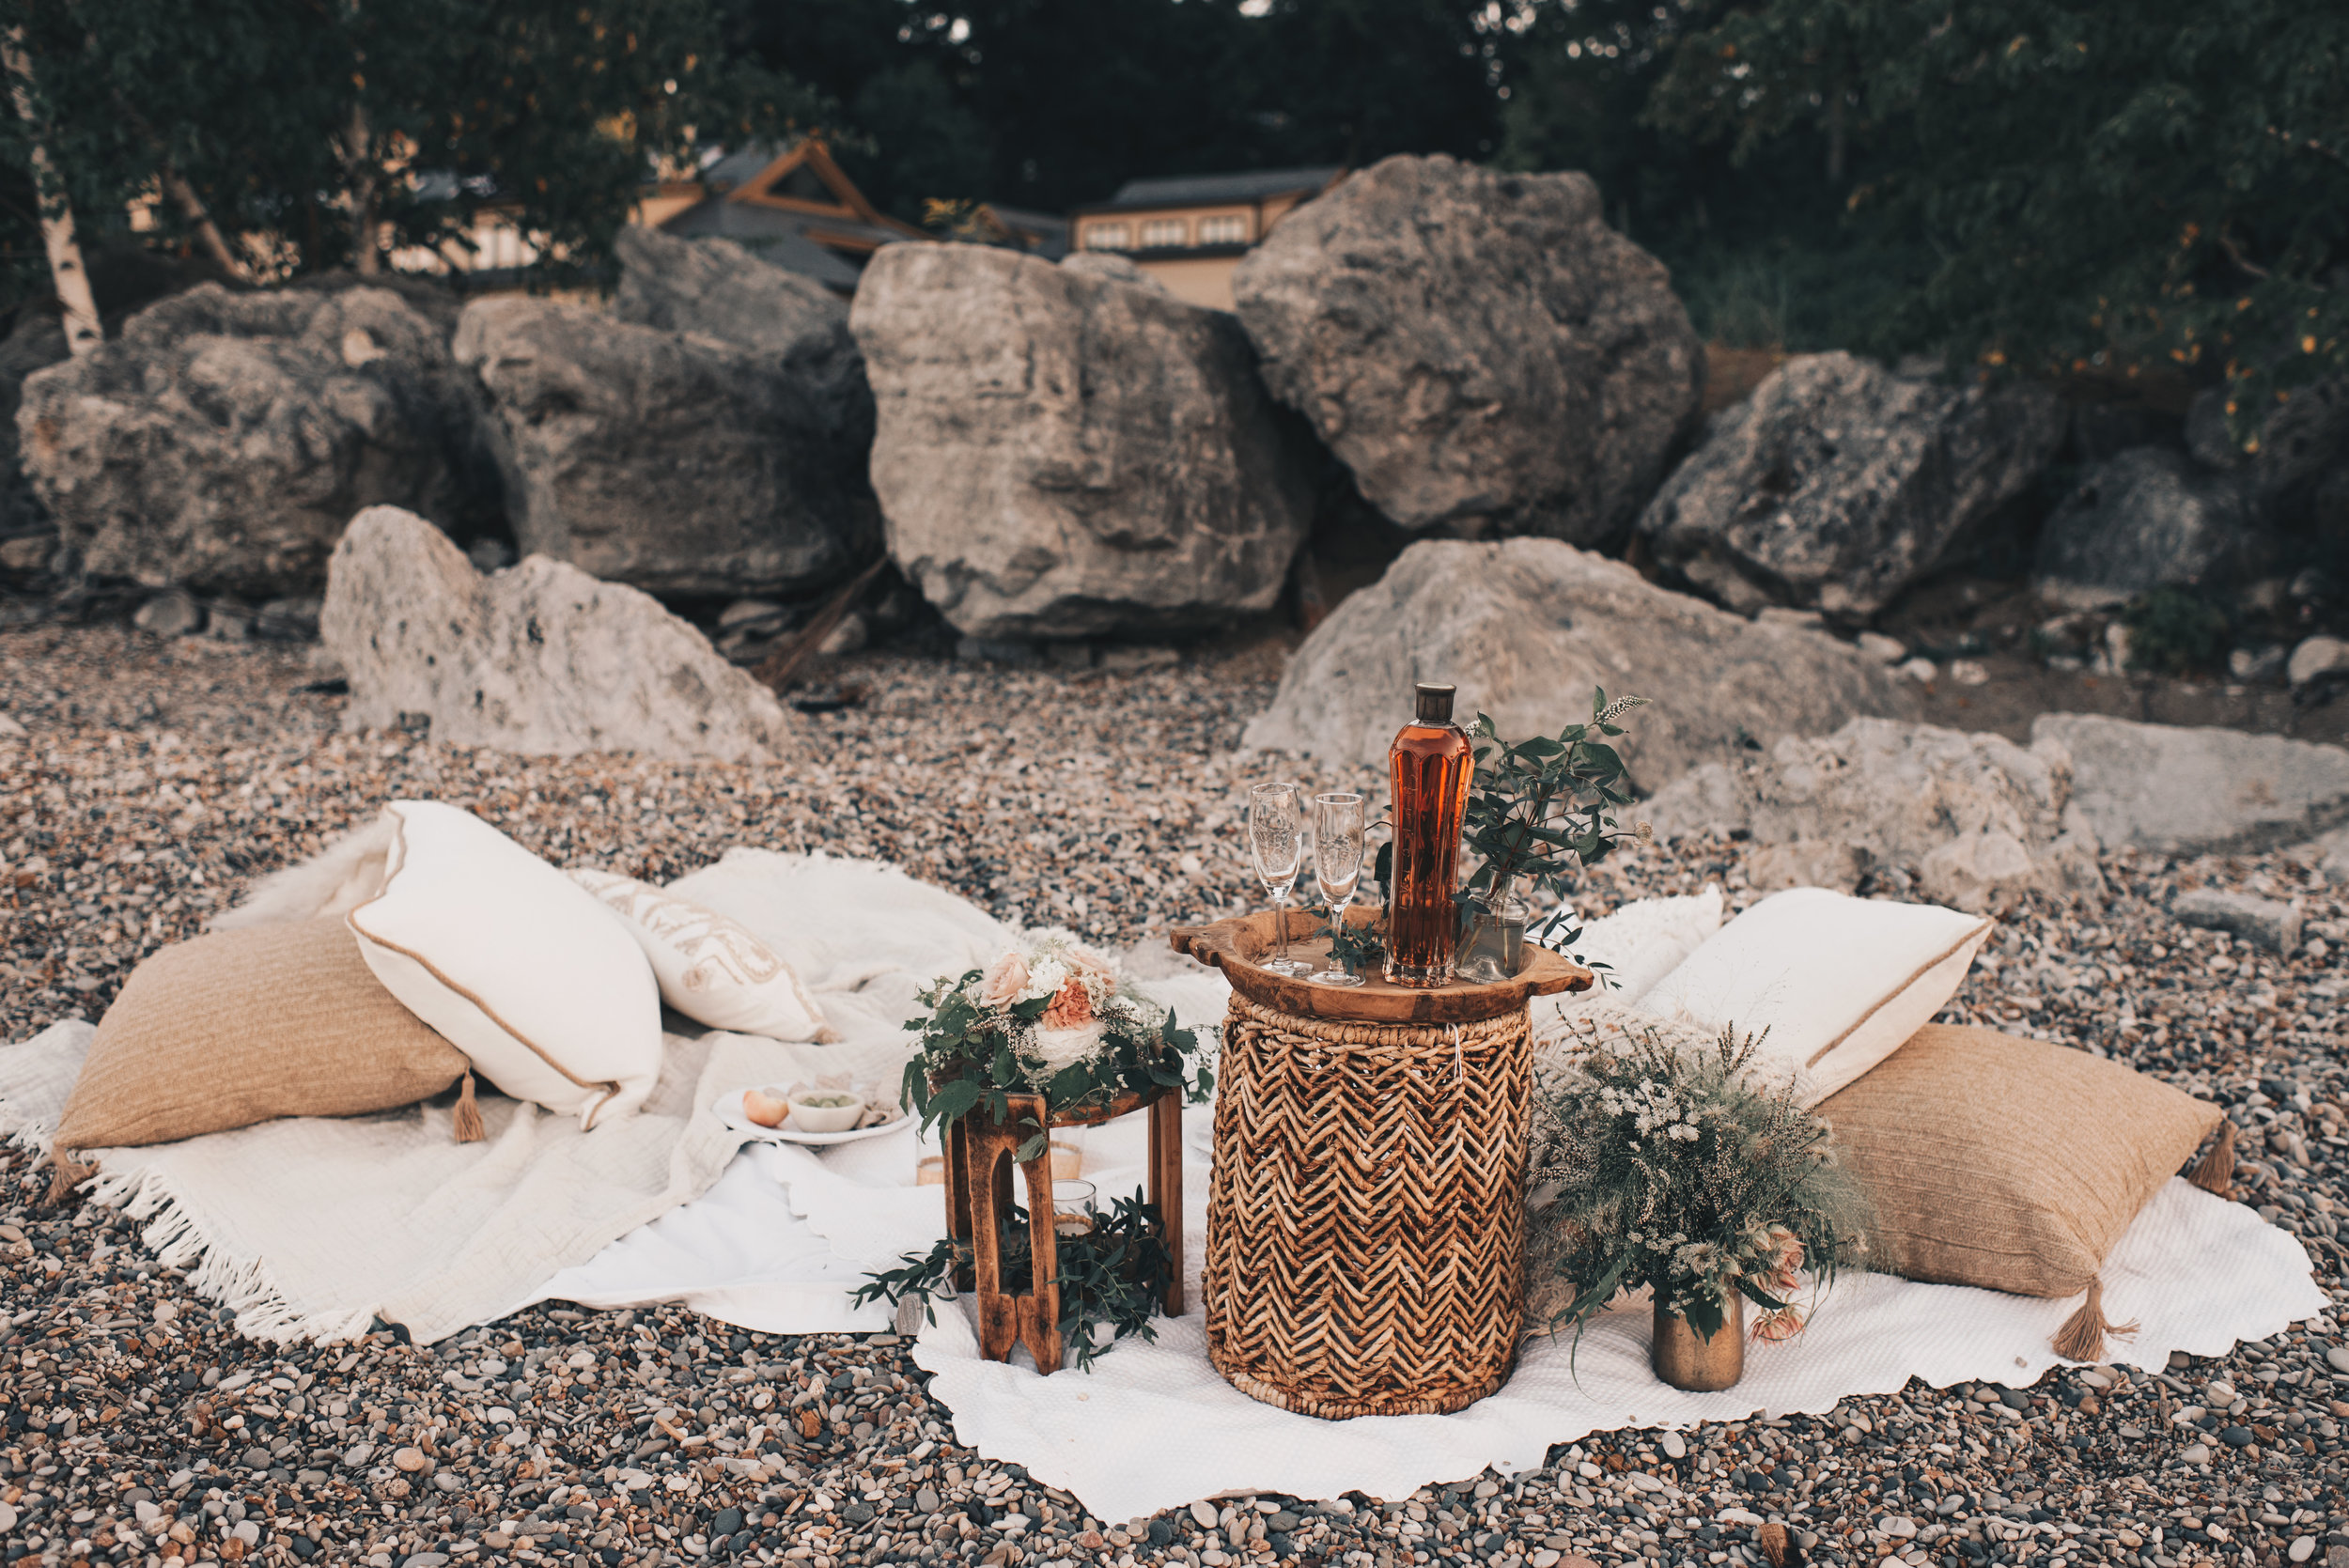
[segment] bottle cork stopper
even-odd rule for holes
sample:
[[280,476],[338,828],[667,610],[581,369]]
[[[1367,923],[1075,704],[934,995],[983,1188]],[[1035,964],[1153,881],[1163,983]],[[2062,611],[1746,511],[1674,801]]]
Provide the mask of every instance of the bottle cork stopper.
[[1415,717],[1418,722],[1441,724],[1450,722],[1456,688],[1449,683],[1415,682]]

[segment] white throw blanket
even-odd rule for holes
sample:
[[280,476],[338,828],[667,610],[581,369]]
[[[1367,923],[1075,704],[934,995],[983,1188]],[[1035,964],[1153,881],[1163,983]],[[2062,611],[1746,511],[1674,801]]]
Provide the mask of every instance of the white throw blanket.
[[[874,862],[739,849],[677,887],[743,919],[789,955],[842,1039],[836,1046],[795,1046],[738,1034],[668,1035],[662,1076],[642,1114],[593,1132],[493,1094],[480,1097],[488,1141],[455,1144],[446,1110],[425,1107],[369,1118],[296,1118],[159,1146],[91,1152],[101,1172],[91,1196],[147,1222],[144,1239],[166,1264],[188,1269],[198,1293],[233,1308],[241,1332],[272,1342],[354,1338],[380,1316],[426,1343],[509,1311],[555,1275],[713,1187],[743,1143],[711,1110],[722,1092],[840,1072],[894,1081],[909,1047],[903,1025],[917,988],[940,971],[985,962],[1009,937],[999,924],[965,901]],[[0,1054],[0,1133],[45,1149],[94,1029],[70,1020]],[[333,893],[332,878],[294,877],[277,886],[266,917],[304,918]]]

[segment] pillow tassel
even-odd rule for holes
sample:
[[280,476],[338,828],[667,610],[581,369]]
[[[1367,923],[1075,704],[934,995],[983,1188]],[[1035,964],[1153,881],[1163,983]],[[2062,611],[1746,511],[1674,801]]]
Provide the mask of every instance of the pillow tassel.
[[64,1203],[81,1184],[98,1173],[99,1166],[75,1161],[62,1147],[52,1151],[53,1176],[43,1203],[53,1206]]
[[2137,1322],[2115,1326],[2105,1319],[2102,1309],[2102,1285],[2101,1279],[2092,1279],[2082,1305],[2059,1329],[2051,1343],[2056,1355],[2075,1362],[2100,1362],[2106,1352],[2108,1336],[2124,1338],[2132,1336],[2139,1329]]
[[2222,1120],[2217,1137],[2210,1149],[2196,1166],[2189,1178],[2192,1184],[2222,1198],[2232,1200],[2233,1196],[2233,1176],[2236,1161],[2236,1128],[2232,1119]]
[[454,1142],[466,1143],[483,1141],[487,1134],[476,1101],[474,1073],[469,1069],[464,1073],[459,1097],[454,1109],[452,1126]]

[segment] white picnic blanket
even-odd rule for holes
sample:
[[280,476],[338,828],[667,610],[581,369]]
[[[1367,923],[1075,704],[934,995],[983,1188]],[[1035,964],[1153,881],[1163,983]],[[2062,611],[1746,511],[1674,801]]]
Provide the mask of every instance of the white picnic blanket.
[[[826,1151],[739,1142],[708,1110],[720,1091],[859,1063],[859,1071],[902,1060],[912,988],[933,974],[982,962],[1009,933],[962,901],[871,864],[739,850],[676,886],[790,950],[848,1040],[841,1047],[786,1047],[728,1034],[672,1042],[672,1068],[631,1136],[613,1140],[488,1098],[489,1142],[450,1145],[441,1111],[340,1122],[296,1121],[107,1157],[100,1195],[148,1219],[149,1244],[193,1268],[199,1290],[238,1305],[240,1327],[265,1338],[356,1334],[378,1313],[427,1341],[542,1298],[613,1308],[679,1299],[718,1319],[775,1333],[881,1329],[892,1314],[847,1299],[863,1272],[926,1247],[943,1231],[942,1190],[915,1185],[926,1145],[912,1127]],[[1538,1467],[1549,1447],[1598,1430],[1829,1409],[1843,1396],[1898,1389],[1906,1380],[2028,1382],[2052,1362],[2049,1337],[2075,1305],[1864,1276],[1841,1283],[1798,1341],[1751,1349],[1746,1380],[1725,1394],[1678,1394],[1646,1369],[1647,1313],[1629,1305],[1595,1322],[1571,1358],[1566,1343],[1534,1340],[1501,1392],[1457,1415],[1315,1421],[1247,1400],[1207,1367],[1198,1312],[1160,1325],[1157,1343],[1126,1341],[1086,1374],[982,1361],[964,1303],[944,1307],[915,1350],[963,1443],[1073,1493],[1102,1518],[1128,1518],[1221,1492],[1254,1489],[1320,1498],[1353,1490],[1388,1498],[1482,1469]],[[2326,1310],[2300,1244],[2247,1209],[2173,1181],[2140,1216],[2105,1268],[2108,1317],[2142,1323],[2113,1358],[2158,1368],[2173,1349],[2207,1356]],[[71,1022],[0,1053],[0,1132],[39,1143],[61,1107],[89,1026]],[[1684,946],[1719,923],[1719,904],[1628,911],[1584,940],[1628,976],[1667,926]],[[1107,1196],[1140,1185],[1143,1128],[1130,1119],[1074,1133],[1088,1178]],[[1197,1270],[1208,1172],[1207,1111],[1194,1107],[1185,1120],[1189,1267]],[[1166,964],[1145,986],[1190,1022],[1221,1017],[1223,982]]]
[[[355,1338],[380,1317],[427,1343],[509,1311],[547,1280],[712,1188],[744,1142],[710,1109],[724,1091],[840,1072],[892,1081],[903,1063],[914,990],[940,971],[985,962],[1009,934],[969,902],[874,862],[739,849],[677,886],[687,894],[732,904],[789,952],[842,1042],[810,1047],[729,1033],[666,1036],[663,1073],[641,1114],[585,1134],[566,1119],[492,1094],[480,1096],[487,1141],[455,1144],[444,1106],[346,1119],[295,1118],[148,1148],[92,1151],[101,1172],[90,1196],[146,1222],[144,1239],[165,1263],[188,1269],[197,1292],[234,1309],[241,1332],[273,1343]],[[69,1019],[0,1054],[0,1134],[45,1149],[94,1028]],[[269,896],[272,918],[306,918],[334,879],[296,877]]]

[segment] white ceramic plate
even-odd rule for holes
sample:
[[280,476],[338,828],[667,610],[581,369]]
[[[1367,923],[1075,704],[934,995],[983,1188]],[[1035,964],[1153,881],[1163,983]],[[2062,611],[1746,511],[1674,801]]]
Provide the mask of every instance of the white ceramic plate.
[[713,1103],[712,1110],[725,1126],[759,1140],[816,1146],[826,1146],[868,1139],[899,1130],[911,1125],[914,1119],[908,1115],[878,1126],[829,1133],[811,1133],[788,1126],[767,1127],[750,1119],[743,1110],[744,1090],[726,1093]]

